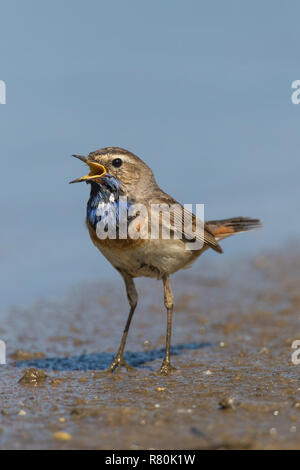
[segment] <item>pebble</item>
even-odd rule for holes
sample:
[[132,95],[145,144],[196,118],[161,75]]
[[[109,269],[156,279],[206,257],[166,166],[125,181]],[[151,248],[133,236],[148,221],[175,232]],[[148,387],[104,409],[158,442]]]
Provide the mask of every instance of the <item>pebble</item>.
[[219,403],[219,408],[222,409],[235,409],[237,404],[236,400],[234,397],[230,396],[228,397],[224,397]]
[[53,438],[58,440],[69,441],[73,438],[72,437],[69,433],[60,431],[53,433]]
[[39,385],[43,385],[46,379],[47,379],[47,375],[42,371],[37,369],[31,368],[26,370],[23,376],[19,381],[20,384],[25,385],[31,385],[35,386]]
[[184,414],[186,413],[189,414],[193,412],[193,410],[189,408],[187,409],[177,409],[177,413]]
[[269,354],[270,352],[270,350],[266,347],[262,347],[264,348],[260,349],[259,353],[260,355],[265,354]]

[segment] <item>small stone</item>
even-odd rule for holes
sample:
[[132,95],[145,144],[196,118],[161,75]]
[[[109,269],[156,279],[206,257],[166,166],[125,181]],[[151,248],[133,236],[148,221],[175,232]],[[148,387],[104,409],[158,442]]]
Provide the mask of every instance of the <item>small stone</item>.
[[260,355],[265,354],[269,354],[270,352],[270,350],[266,347],[264,347],[260,349],[259,353]]
[[61,431],[59,431],[54,433],[53,434],[53,438],[58,440],[69,441],[73,438],[72,437],[69,433]]
[[60,417],[59,420],[59,422],[64,423],[66,420],[66,418],[62,417]]
[[25,410],[20,410],[18,414],[20,416],[25,416],[27,414]]
[[227,397],[224,397],[219,403],[219,408],[224,410],[227,409],[232,409],[232,410],[236,408],[237,403],[235,398],[231,396]]
[[177,413],[182,414],[190,414],[194,411],[192,409],[188,408],[189,409],[179,408],[181,409],[177,409]]
[[293,433],[295,433],[297,430],[296,426],[291,426],[290,428],[290,432]]
[[276,409],[273,413],[274,416],[278,416],[279,415],[279,411],[277,410]]
[[47,375],[42,371],[37,369],[31,368],[26,370],[25,371],[24,375],[19,381],[19,383],[23,385],[30,385],[32,386],[43,385],[46,379],[47,379]]
[[204,373],[204,375],[208,375],[206,376],[212,375],[212,371],[208,370],[207,369]]
[[164,391],[167,389],[164,387],[157,387],[156,390],[159,391]]

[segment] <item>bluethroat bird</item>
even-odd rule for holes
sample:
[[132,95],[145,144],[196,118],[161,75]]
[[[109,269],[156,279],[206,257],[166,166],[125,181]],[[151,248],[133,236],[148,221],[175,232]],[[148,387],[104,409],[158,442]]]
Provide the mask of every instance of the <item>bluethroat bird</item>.
[[[170,283],[170,275],[183,268],[187,268],[205,251],[210,248],[218,253],[222,253],[222,249],[218,242],[236,233],[259,227],[260,223],[258,219],[240,217],[199,223],[197,217],[189,212],[191,219],[191,226],[186,230],[182,223],[182,215],[187,216],[187,210],[166,193],[157,185],[152,171],[143,160],[129,151],[115,147],[109,147],[92,152],[87,156],[72,155],[88,165],[90,170],[89,174],[70,182],[85,182],[90,184],[90,195],[87,205],[86,224],[93,243],[123,277],[130,307],[129,314],[118,351],[109,369],[111,371],[124,366],[129,369],[124,359],[124,350],[130,325],[138,300],[138,296],[134,282],[135,277],[148,277],[162,280],[164,291],[164,303],[167,313],[166,347],[165,356],[160,369],[161,374],[166,375],[174,370],[170,361],[170,352],[173,305],[173,295]],[[129,226],[133,224],[136,233],[147,233],[150,222],[150,209],[153,206],[173,207],[174,211],[170,215],[170,220],[174,222],[170,229],[170,237],[166,237],[161,233],[165,223],[163,218],[159,214],[159,235],[155,237],[143,236],[129,236]],[[114,236],[104,236],[99,227],[107,231],[109,222],[115,218]],[[125,213],[126,222],[130,224],[121,233],[120,213]],[[146,213],[142,211],[129,212],[135,206],[146,208]]]

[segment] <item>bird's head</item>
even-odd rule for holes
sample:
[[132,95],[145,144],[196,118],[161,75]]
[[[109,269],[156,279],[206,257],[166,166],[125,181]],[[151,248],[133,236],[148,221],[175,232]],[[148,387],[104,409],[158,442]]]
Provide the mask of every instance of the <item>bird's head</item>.
[[70,182],[70,183],[81,182],[91,183],[92,182],[109,187],[113,187],[118,186],[127,197],[134,197],[137,192],[141,192],[141,197],[150,184],[156,185],[152,170],[138,157],[132,153],[124,149],[115,147],[108,147],[90,153],[86,156],[72,155],[81,160],[89,166],[90,172],[86,175]]

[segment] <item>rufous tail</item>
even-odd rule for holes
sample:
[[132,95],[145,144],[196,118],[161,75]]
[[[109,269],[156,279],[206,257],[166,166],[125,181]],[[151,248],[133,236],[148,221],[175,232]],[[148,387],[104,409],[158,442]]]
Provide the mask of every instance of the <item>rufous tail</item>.
[[221,220],[209,221],[207,223],[209,229],[215,237],[217,241],[221,240],[239,232],[243,232],[261,227],[262,225],[259,219],[250,218],[244,217],[237,217],[233,218],[225,219]]

